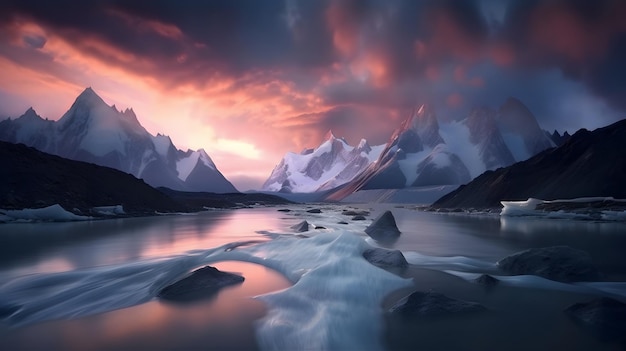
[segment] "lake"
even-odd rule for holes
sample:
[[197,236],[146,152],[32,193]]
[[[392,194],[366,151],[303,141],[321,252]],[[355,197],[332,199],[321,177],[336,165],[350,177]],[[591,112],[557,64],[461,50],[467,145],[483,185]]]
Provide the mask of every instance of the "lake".
[[[322,213],[309,213],[310,205],[289,205],[290,212],[278,212],[276,207],[203,212],[196,214],[83,222],[2,224],[0,232],[0,344],[7,350],[57,350],[199,349],[203,350],[306,349],[390,349],[461,350],[516,349],[620,350],[623,345],[614,340],[603,340],[576,325],[561,312],[570,305],[604,295],[609,288],[624,297],[626,276],[626,223],[612,223],[429,213],[390,205],[356,206],[372,210],[366,221],[352,221],[340,212],[350,206],[319,204]],[[603,276],[604,285],[554,284],[523,279],[488,290],[469,281],[465,275],[495,272],[494,262],[521,249],[565,244],[588,252]],[[490,310],[485,314],[412,322],[401,321],[383,312],[413,290],[434,290],[455,298],[480,302]],[[246,280],[204,300],[188,304],[167,303],[155,298],[157,290],[206,264],[245,276]],[[404,252],[411,268],[396,274],[374,267],[359,256],[368,244],[376,245],[362,231],[384,209],[391,209],[403,235],[391,246]],[[288,228],[303,220],[322,228],[296,235]]]

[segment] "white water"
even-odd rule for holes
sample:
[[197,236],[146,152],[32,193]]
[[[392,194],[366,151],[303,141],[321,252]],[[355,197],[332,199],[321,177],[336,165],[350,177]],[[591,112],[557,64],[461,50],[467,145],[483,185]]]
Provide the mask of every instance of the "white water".
[[[323,206],[321,215],[308,213],[305,206],[291,206],[292,212],[286,214],[269,209],[216,213],[224,218],[203,222],[207,214],[84,223],[26,224],[23,228],[43,228],[42,238],[69,235],[69,228],[79,228],[77,237],[81,239],[102,225],[120,234],[120,246],[111,246],[112,237],[90,249],[82,248],[93,261],[83,263],[72,255],[59,256],[68,261],[52,268],[48,260],[44,268],[1,270],[0,307],[22,306],[6,320],[13,328],[44,321],[92,315],[152,301],[159,290],[197,267],[224,261],[240,261],[256,263],[277,270],[294,284],[288,288],[254,297],[267,305],[267,314],[255,323],[257,345],[266,350],[317,349],[335,350],[356,349],[384,349],[382,299],[397,289],[408,286],[413,282],[373,266],[363,259],[361,254],[368,245],[377,245],[362,232],[371,221],[352,221],[340,212],[348,206]],[[402,250],[412,267],[471,280],[483,273],[495,274],[507,287],[610,296],[626,296],[626,282],[608,282],[565,284],[531,276],[506,277],[498,274],[494,263],[505,255],[530,247],[567,243],[588,248],[601,267],[623,267],[623,235],[618,224],[530,221],[508,219],[506,223],[497,218],[477,218],[428,214],[405,209],[391,208],[403,233],[395,248]],[[312,229],[302,234],[308,238],[300,237],[287,228],[302,220],[327,229]],[[115,258],[115,253],[138,244],[139,255],[129,255],[124,259]],[[146,221],[146,234],[166,230],[163,236],[144,236],[130,240]],[[167,230],[177,233],[189,233],[190,237],[173,239]],[[225,235],[217,241],[206,241],[206,235]],[[368,218],[375,218],[384,208],[380,204]],[[429,289],[429,285],[417,283],[420,288]],[[2,228],[20,228],[13,224]],[[348,225],[337,223],[346,220]]]

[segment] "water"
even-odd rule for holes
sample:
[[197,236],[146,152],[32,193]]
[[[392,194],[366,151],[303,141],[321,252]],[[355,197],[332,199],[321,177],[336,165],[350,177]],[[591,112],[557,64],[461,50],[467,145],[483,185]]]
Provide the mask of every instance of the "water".
[[[495,261],[507,255],[531,247],[566,245],[588,251],[608,282],[626,281],[626,224],[611,223],[467,216],[426,213],[391,207],[403,235],[392,247],[402,250],[414,265],[399,277],[379,269],[359,258],[366,238],[361,232],[370,221],[354,222],[340,214],[344,206],[323,205],[321,214],[307,214],[305,206],[292,206],[293,212],[283,213],[271,208],[210,212],[192,215],[72,223],[13,224],[0,226],[0,305],[17,301],[28,311],[19,319],[7,319],[0,327],[0,344],[10,350],[57,350],[192,349],[215,350],[238,349],[416,349],[439,350],[527,349],[614,350],[622,346],[614,340],[599,340],[567,319],[561,311],[572,303],[588,300],[605,292],[569,285],[567,291],[531,281],[524,286],[506,285],[490,291],[448,272],[472,273],[488,271]],[[410,323],[383,316],[383,311],[404,295],[416,290],[436,290],[452,297],[481,302],[492,311],[485,315]],[[189,271],[208,263],[222,270],[240,273],[246,277],[244,284],[224,289],[212,298],[189,305],[166,304],[154,298],[154,290]],[[305,233],[310,239],[296,238],[287,228],[303,219],[326,228]],[[231,250],[217,247],[234,242],[252,242]],[[372,209],[372,218],[385,209],[383,204]],[[347,219],[350,225],[336,224]]]

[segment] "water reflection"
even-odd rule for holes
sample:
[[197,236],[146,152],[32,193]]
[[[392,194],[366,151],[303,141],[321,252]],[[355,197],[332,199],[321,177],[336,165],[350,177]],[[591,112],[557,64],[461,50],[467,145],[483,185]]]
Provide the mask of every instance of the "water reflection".
[[59,272],[82,268],[118,264],[148,258],[176,255],[192,250],[209,248],[240,240],[267,240],[264,236],[255,233],[256,230],[276,228],[279,224],[273,209],[257,209],[251,210],[202,212],[194,215],[135,218],[86,222],[60,223],[8,224],[0,226],[0,277],[5,279],[26,274]]
[[255,264],[239,262],[221,262],[213,265],[221,270],[242,274],[247,278],[243,284],[223,289],[211,300],[204,300],[197,303],[181,305],[164,303],[156,300],[140,305],[125,309],[78,319],[44,323],[19,329],[9,333],[3,333],[0,328],[0,341],[7,350],[44,350],[53,349],[76,350],[169,349],[196,349],[213,350],[242,349],[251,350],[256,348],[254,332],[254,321],[266,314],[264,304],[252,298],[257,295],[286,288],[291,284],[283,277],[274,271]]

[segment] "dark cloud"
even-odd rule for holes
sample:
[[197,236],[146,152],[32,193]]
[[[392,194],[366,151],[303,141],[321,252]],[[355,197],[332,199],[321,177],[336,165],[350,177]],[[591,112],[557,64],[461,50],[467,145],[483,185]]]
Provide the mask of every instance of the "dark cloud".
[[[7,27],[18,17],[29,18],[72,43],[83,53],[136,73],[159,78],[163,85],[190,84],[203,87],[218,78],[229,77],[233,82],[228,91],[235,92],[254,86],[263,86],[256,95],[285,94],[277,80],[300,93],[288,98],[296,109],[309,106],[310,102],[299,96],[308,93],[318,95],[329,112],[316,128],[320,130],[363,121],[372,122],[365,115],[406,110],[418,103],[429,102],[442,109],[442,114],[464,114],[472,105],[485,104],[496,106],[511,94],[527,102],[533,111],[549,125],[570,121],[569,116],[557,115],[559,110],[548,106],[560,105],[576,91],[576,96],[587,94],[618,112],[626,112],[626,20],[626,4],[619,0],[566,0],[464,1],[408,0],[388,1],[228,0],[197,2],[149,1],[4,1],[0,8],[0,26]],[[21,39],[31,48],[41,48],[45,43],[45,36],[25,36]],[[551,88],[537,87],[538,82],[550,82]]]

